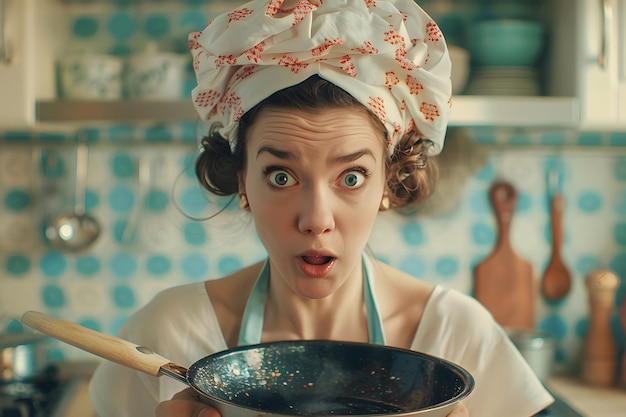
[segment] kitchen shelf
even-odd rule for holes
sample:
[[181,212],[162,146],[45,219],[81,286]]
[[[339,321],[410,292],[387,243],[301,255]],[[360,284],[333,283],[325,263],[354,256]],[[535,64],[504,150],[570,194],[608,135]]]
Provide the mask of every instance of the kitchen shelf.
[[115,101],[92,101],[74,100],[40,101],[36,102],[36,117],[38,122],[96,122],[100,121],[129,122],[151,121],[166,122],[198,121],[198,116],[190,99],[170,101],[125,100]]
[[466,126],[505,126],[528,127],[555,127],[578,126],[580,122],[579,100],[572,97],[557,97],[535,96],[519,97],[497,96],[466,96],[453,96],[453,108],[449,125]]
[[[578,99],[570,97],[521,97],[487,96],[454,96],[453,101],[453,109],[449,125],[464,126],[531,126],[535,127],[548,126],[576,126],[580,121]],[[76,101],[72,100],[42,101],[37,102],[36,111],[38,122],[82,122],[111,121],[120,122],[145,121],[174,122],[197,121],[198,117],[190,99],[173,101],[151,101],[127,100],[107,102],[95,101]]]

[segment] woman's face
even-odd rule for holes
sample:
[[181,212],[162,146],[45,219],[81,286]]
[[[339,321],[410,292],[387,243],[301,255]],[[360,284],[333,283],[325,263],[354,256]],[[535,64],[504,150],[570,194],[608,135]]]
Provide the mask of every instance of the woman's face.
[[314,114],[298,110],[280,108],[262,109],[248,131],[246,139],[246,164],[243,183],[258,235],[269,253],[273,277],[281,277],[297,294],[312,299],[323,298],[336,290],[351,276],[361,275],[360,262],[380,205],[385,183],[385,154],[383,134],[366,113],[352,109],[325,109]]

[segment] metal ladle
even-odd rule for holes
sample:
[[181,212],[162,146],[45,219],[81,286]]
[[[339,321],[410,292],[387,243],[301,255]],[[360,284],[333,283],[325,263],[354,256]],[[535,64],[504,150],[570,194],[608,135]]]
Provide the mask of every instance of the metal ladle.
[[54,218],[46,229],[46,235],[51,245],[61,250],[72,252],[78,252],[85,249],[95,242],[100,235],[101,229],[99,222],[93,217],[87,214],[85,210],[85,201],[87,174],[88,152],[87,144],[80,142],[76,145],[76,169],[74,207],[73,211],[60,214]]

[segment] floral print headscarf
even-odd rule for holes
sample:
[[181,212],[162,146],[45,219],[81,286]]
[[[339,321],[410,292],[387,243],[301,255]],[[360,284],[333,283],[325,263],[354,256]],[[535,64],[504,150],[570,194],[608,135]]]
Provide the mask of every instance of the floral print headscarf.
[[234,132],[242,115],[261,101],[277,91],[299,83],[316,74],[342,88],[373,112],[384,124],[388,133],[389,151],[406,132],[412,130],[435,143],[430,153],[437,154],[442,148],[451,106],[450,60],[444,38],[437,24],[412,0],[252,0],[230,12],[215,17],[204,30],[189,34],[189,45],[197,78],[197,85],[192,93],[194,105],[203,121],[220,124],[219,133],[233,144]]

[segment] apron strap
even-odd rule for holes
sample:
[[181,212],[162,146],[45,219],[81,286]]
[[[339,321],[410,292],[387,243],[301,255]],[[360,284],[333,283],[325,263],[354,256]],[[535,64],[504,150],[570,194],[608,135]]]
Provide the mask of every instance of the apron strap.
[[[269,260],[266,260],[249,297],[247,301],[242,320],[238,342],[238,346],[246,346],[260,343],[263,329],[265,304],[266,299],[269,286],[270,276]],[[363,254],[364,296],[366,308],[368,325],[369,343],[381,345],[385,345],[385,340],[382,322],[374,294],[373,281],[373,268],[370,258]]]
[[270,272],[269,259],[266,260],[249,297],[246,304],[239,333],[238,346],[246,346],[260,343],[263,329],[265,304],[269,285]]

